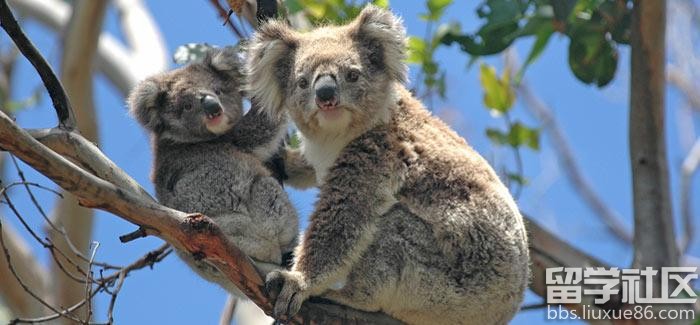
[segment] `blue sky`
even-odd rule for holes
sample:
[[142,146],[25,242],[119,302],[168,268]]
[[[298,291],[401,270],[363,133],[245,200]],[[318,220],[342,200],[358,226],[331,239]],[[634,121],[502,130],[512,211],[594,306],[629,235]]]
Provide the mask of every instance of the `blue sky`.
[[[529,68],[526,78],[534,90],[550,105],[570,142],[580,166],[600,196],[631,228],[632,212],[631,176],[629,167],[627,134],[629,73],[629,50],[622,47],[618,70],[614,81],[604,89],[584,85],[575,78],[568,68],[566,52],[568,43],[564,37],[554,37],[540,59]],[[544,136],[540,152],[523,150],[524,174],[530,181],[518,201],[522,210],[567,241],[610,264],[625,267],[631,263],[632,250],[611,237],[596,217],[574,192],[558,164],[548,138]],[[225,300],[225,291],[200,279],[173,255],[150,270],[137,271],[126,282],[119,296],[115,316],[116,322],[124,324],[158,323],[177,324],[215,324]],[[503,121],[493,117],[483,108],[477,68],[467,69],[468,58],[454,47],[439,49],[435,58],[447,72],[447,100],[435,100],[434,111],[448,122],[483,155],[497,165],[513,165],[510,151],[493,147],[483,132],[488,127],[503,127]],[[153,194],[149,178],[152,157],[146,135],[126,113],[124,101],[103,76],[97,76],[94,83],[102,150]],[[161,29],[171,54],[180,44],[196,42],[224,45],[235,43],[235,39],[206,1],[147,1],[148,5]],[[136,228],[132,225],[104,212],[97,212],[95,240],[99,241],[98,259],[126,264],[162,243],[158,238],[145,238],[126,244],[120,243],[117,237]],[[671,89],[667,98],[667,141],[675,212],[678,216],[678,170],[686,151],[679,145],[675,119],[683,98]],[[54,67],[58,67],[61,47],[54,33],[29,20],[25,26],[30,36]],[[423,35],[426,24],[417,17],[424,10],[422,1],[391,1],[392,9],[404,18],[409,34]],[[46,98],[40,105],[20,114],[17,121],[24,127],[49,127],[55,125],[55,115]],[[445,21],[458,20],[469,31],[478,25],[474,9],[477,2],[457,1],[446,12]],[[15,81],[15,98],[26,98],[40,82],[28,63],[22,61]],[[289,191],[292,199],[304,219],[312,210],[316,191]],[[513,320],[514,324],[549,323],[543,310],[522,312]],[[17,191],[16,199],[35,229],[42,229],[39,217],[31,208],[21,192]],[[513,117],[530,125],[539,125],[518,102]],[[116,13],[110,10],[104,28],[120,36]],[[29,179],[45,184],[52,183],[26,167]],[[515,46],[523,58],[531,43],[526,39]],[[107,300],[99,299],[96,315],[106,315]],[[56,198],[42,193],[40,199],[49,210]],[[18,225],[4,207],[0,211],[4,221]],[[46,252],[39,247],[32,247],[43,262],[48,260]],[[500,67],[501,59],[494,56],[483,60]],[[700,210],[700,200],[696,194],[692,203],[696,212]],[[695,240],[690,251],[694,255],[700,254],[700,248]],[[526,304],[539,302],[538,298],[528,294]],[[700,177],[695,177],[694,186],[700,188]]]

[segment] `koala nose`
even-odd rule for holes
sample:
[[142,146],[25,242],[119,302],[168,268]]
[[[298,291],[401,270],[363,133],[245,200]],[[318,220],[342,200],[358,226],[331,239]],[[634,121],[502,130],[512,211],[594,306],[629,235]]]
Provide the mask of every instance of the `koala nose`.
[[334,86],[325,86],[318,88],[316,91],[316,96],[322,101],[328,101],[332,100],[335,96],[336,91],[336,87]]
[[319,78],[316,82],[315,88],[317,105],[322,107],[333,106],[337,104],[337,86],[335,80],[330,76],[326,75]]
[[222,108],[218,100],[214,96],[208,95],[203,95],[200,99],[201,104],[204,111],[208,117],[212,118],[217,116],[221,114]]

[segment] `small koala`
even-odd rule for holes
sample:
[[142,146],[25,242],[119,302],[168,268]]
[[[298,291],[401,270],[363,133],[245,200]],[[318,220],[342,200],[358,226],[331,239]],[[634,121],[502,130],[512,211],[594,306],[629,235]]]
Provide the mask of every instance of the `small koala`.
[[281,21],[269,21],[259,29],[249,45],[246,67],[248,91],[272,117],[290,115],[300,132],[300,150],[287,149],[285,166],[289,184],[300,187],[319,186],[318,199],[308,227],[295,251],[292,269],[272,272],[267,276],[267,285],[275,302],[274,313],[275,318],[292,317],[308,297],[321,295],[342,304],[366,311],[383,311],[408,324],[506,324],[518,310],[529,280],[527,237],[522,216],[507,189],[486,161],[442,121],[435,117],[403,86],[408,71],[404,62],[406,36],[401,20],[388,11],[369,5],[348,25],[320,27],[305,33],[297,32]]
[[[242,95],[242,63],[235,48],[213,49],[201,61],[148,78],[135,87],[129,97],[130,112],[150,134],[155,158],[152,176],[158,200],[165,205],[185,212],[202,213],[213,219],[234,244],[254,260],[262,274],[281,268],[297,242],[298,232],[298,217],[284,190],[263,163],[279,150],[283,137],[286,133],[286,119],[268,117],[255,105],[244,115]],[[245,296],[213,266],[203,261],[198,261],[187,252],[178,251],[178,255],[205,279],[216,283],[240,297]]]

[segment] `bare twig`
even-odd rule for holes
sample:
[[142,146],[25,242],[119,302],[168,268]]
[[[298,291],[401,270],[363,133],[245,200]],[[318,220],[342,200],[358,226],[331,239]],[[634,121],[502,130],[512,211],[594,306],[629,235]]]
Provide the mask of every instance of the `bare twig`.
[[598,216],[614,237],[626,243],[632,243],[632,236],[630,232],[620,220],[620,217],[604,203],[602,198],[598,195],[589,181],[583,174],[577,160],[574,156],[573,152],[561,128],[552,114],[552,109],[533,92],[524,80],[518,87],[518,91],[522,96],[527,108],[534,114],[537,119],[541,121],[542,125],[551,138],[553,146],[561,160],[560,164],[565,172],[574,189],[597,216]]
[[[84,305],[99,292],[103,291],[108,293],[112,296],[110,302],[110,306],[108,310],[108,314],[109,324],[114,323],[112,314],[114,307],[114,303],[125,278],[133,271],[148,267],[152,268],[154,264],[160,262],[172,252],[172,250],[169,245],[165,244],[159,248],[150,252],[144,256],[129,265],[122,268],[108,277],[102,277],[94,282],[98,286],[91,291],[88,298],[84,299],[70,307],[59,311],[53,314],[35,318],[18,318],[13,320],[11,324],[27,323],[32,324],[48,322],[56,319],[68,314],[71,314]],[[107,288],[115,285],[116,281],[116,287],[112,292]]]
[[[554,116],[552,108],[548,105],[533,91],[524,79],[516,85],[516,89],[522,97],[525,106],[540,122],[545,130],[552,140],[553,147],[557,154],[560,164],[573,188],[590,208],[601,220],[613,236],[625,243],[632,243],[632,235],[620,220],[619,216],[605,204],[602,198],[597,194],[589,180],[584,176],[564,133]],[[506,66],[512,67],[511,71],[518,71],[519,62],[515,51],[509,49],[504,56]]]
[[224,20],[224,24],[229,26],[231,30],[236,36],[239,39],[243,39],[245,38],[239,29],[230,20],[230,14],[232,14],[232,11],[226,10],[223,6],[219,0],[208,0],[214,8],[222,19]]
[[119,238],[122,243],[126,243],[134,240],[148,236],[147,231],[143,228],[138,228],[137,230],[127,234],[120,236],[119,237]]
[[5,261],[12,275],[19,285],[30,295],[43,306],[58,314],[62,317],[65,317],[74,321],[79,322],[79,320],[71,315],[67,312],[58,310],[39,296],[38,294],[34,292],[30,286],[26,284],[24,280],[20,276],[14,266],[11,257],[10,252],[5,243],[3,225],[0,221],[0,245],[2,248],[4,255]]
[[[4,243],[14,263],[14,267],[20,278],[33,280],[26,284],[32,292],[36,292],[40,296],[45,295],[46,279],[46,271],[38,262],[30,250],[28,245],[18,233],[8,224],[4,224],[3,228]],[[3,301],[13,314],[20,317],[27,317],[41,312],[41,307],[36,305],[33,299],[16,280],[13,276],[0,276],[0,295]],[[7,263],[7,258],[0,258],[0,269],[4,274],[10,267]]]
[[51,98],[59,120],[59,127],[64,129],[71,130],[75,128],[76,122],[70,103],[66,94],[58,79],[47,62],[42,56],[20,28],[6,0],[0,1],[0,25],[10,36],[19,50],[30,62],[36,69],[45,85],[48,92]]

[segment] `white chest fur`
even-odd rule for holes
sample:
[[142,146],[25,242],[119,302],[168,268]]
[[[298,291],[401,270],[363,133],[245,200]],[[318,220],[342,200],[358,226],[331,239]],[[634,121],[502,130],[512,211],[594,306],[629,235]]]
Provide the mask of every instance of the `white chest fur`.
[[323,139],[310,139],[302,136],[301,139],[301,148],[302,154],[307,161],[313,166],[316,173],[317,184],[322,184],[330,168],[334,164],[343,148],[346,146],[349,141],[342,137],[331,137]]

